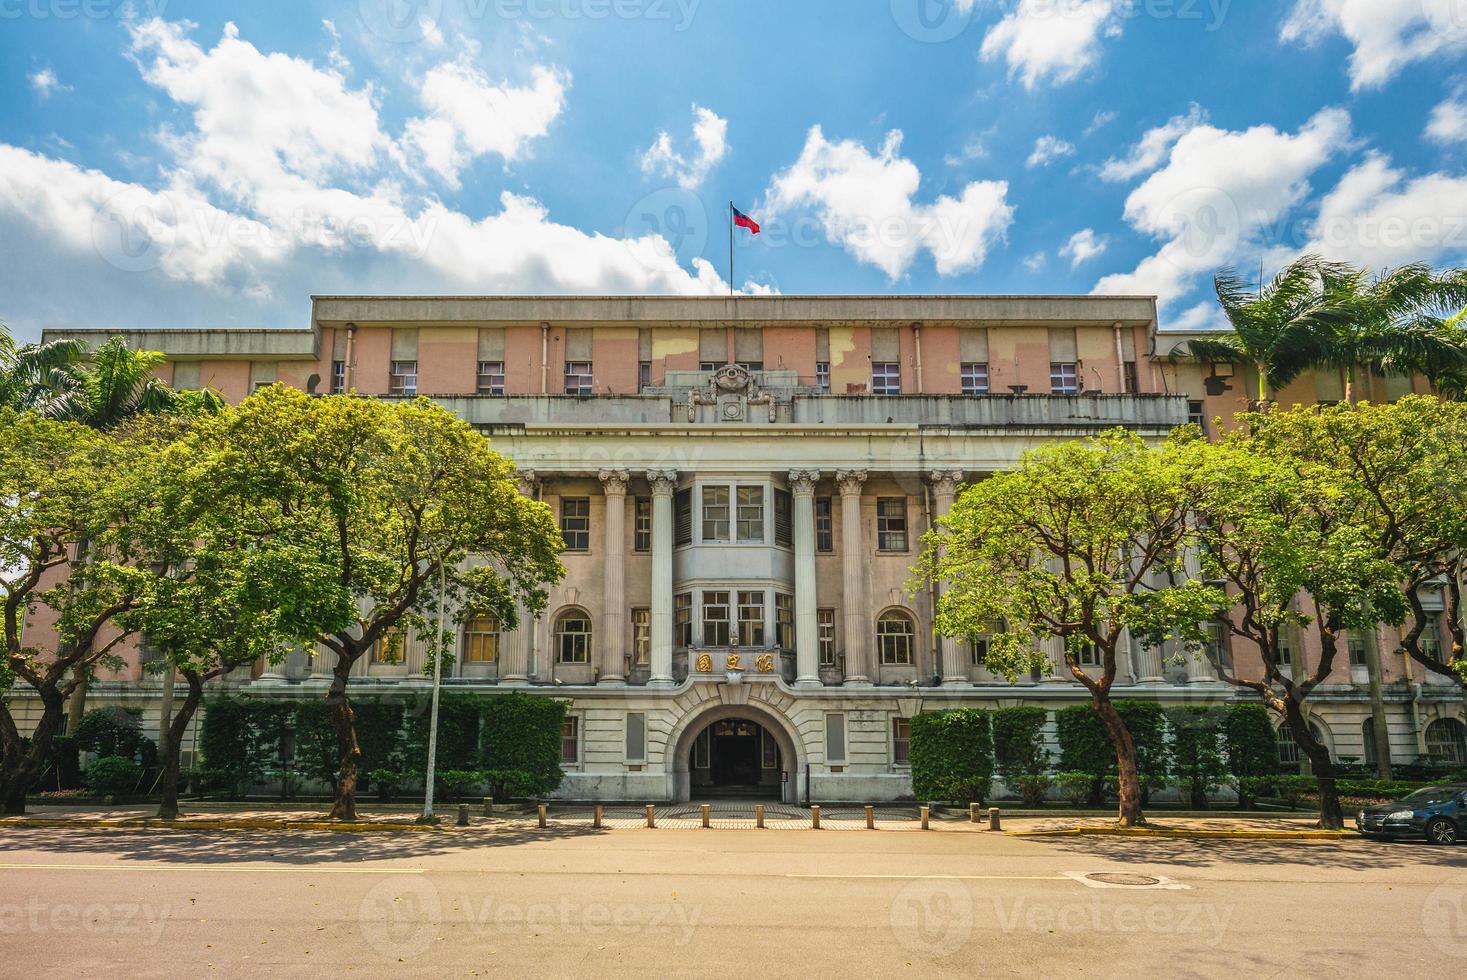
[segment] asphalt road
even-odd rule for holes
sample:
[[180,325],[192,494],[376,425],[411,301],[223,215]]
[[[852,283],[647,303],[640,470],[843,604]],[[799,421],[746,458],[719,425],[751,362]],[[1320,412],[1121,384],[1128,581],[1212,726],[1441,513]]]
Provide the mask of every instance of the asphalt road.
[[[324,833],[9,830],[0,836],[0,977],[407,975],[553,977],[840,977],[1017,975],[1074,976],[1439,976],[1467,968],[1467,846],[1447,850],[1416,844],[1316,843],[1100,838],[1028,839],[969,833],[655,830],[512,832],[468,843],[448,835],[359,836]],[[1150,888],[1084,881],[1086,874],[1111,872],[1160,879]]]

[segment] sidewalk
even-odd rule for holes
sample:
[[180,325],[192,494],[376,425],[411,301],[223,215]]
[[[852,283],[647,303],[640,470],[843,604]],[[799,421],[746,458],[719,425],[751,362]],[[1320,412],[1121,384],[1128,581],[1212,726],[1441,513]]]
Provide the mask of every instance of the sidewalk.
[[1112,819],[1086,815],[1016,816],[1005,821],[1005,829],[1014,836],[1085,836],[1090,835],[1283,840],[1332,840],[1359,838],[1353,830],[1331,831],[1319,829],[1317,816],[1304,814],[1258,816],[1231,814],[1208,815],[1162,813],[1148,815],[1145,827],[1119,828]]

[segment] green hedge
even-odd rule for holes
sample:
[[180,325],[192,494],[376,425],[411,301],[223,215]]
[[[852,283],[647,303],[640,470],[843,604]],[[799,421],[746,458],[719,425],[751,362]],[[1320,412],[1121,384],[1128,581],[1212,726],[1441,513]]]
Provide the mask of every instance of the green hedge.
[[565,701],[520,692],[512,692],[486,698],[481,701],[480,767],[495,799],[525,798],[544,795],[558,788],[563,778],[561,763],[561,733],[566,711]]
[[91,761],[84,774],[86,791],[94,796],[122,796],[131,795],[139,791],[144,773],[143,768],[130,757],[104,756]]
[[950,711],[918,713],[911,722],[910,759],[914,792],[918,799],[960,803],[983,802],[989,791],[994,768],[990,721],[987,713],[973,709],[959,709]]
[[1252,799],[1248,792],[1249,780],[1276,775],[1280,769],[1276,734],[1268,709],[1260,704],[1241,703],[1228,705],[1224,710],[1222,729],[1227,768],[1237,787],[1239,806],[1245,808],[1251,807]]
[[1184,706],[1167,709],[1166,714],[1172,733],[1172,775],[1185,802],[1197,809],[1207,809],[1209,794],[1222,784],[1229,774],[1222,731],[1226,713],[1221,708],[1209,706]]
[[86,712],[72,737],[76,749],[103,757],[125,758],[140,762],[144,771],[156,767],[158,751],[156,742],[142,733],[142,709],[109,706]]
[[[436,750],[436,769],[440,771],[470,771],[480,768],[480,734],[481,714],[486,698],[462,692],[440,692],[438,735]],[[426,769],[431,701],[427,696],[408,705],[404,750],[404,767],[409,771],[421,773]]]
[[1048,714],[1045,708],[1016,706],[1002,708],[990,714],[994,751],[994,770],[1010,790],[1019,792],[1024,803],[1031,806],[1042,805],[1049,781],[1045,777],[1049,769],[1050,753],[1044,746],[1043,731]]
[[[1060,758],[1059,767],[1063,772],[1088,774],[1092,778],[1087,802],[1097,805],[1104,801],[1107,780],[1116,775],[1115,751],[1103,724],[1090,703],[1062,708],[1056,714]],[[1135,743],[1138,770],[1144,797],[1149,798],[1150,790],[1166,785],[1170,755],[1166,737],[1166,721],[1162,706],[1152,701],[1118,700],[1112,703],[1127,726]]]

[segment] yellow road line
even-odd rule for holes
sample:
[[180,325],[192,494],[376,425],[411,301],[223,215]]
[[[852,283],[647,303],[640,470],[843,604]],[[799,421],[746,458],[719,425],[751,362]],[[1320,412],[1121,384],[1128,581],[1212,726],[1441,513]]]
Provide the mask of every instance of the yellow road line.
[[191,864],[182,866],[162,865],[85,864],[0,863],[0,870],[158,871],[166,872],[201,871],[265,873],[338,874],[423,874],[427,870],[422,868],[389,869],[375,868],[325,868]]

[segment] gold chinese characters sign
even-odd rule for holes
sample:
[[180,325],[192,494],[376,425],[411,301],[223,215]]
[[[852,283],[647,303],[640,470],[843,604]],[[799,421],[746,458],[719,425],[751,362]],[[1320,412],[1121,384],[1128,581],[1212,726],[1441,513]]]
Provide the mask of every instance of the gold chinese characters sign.
[[[773,654],[765,653],[755,657],[753,669],[761,673],[772,673],[775,669],[775,662]],[[746,669],[743,665],[742,655],[737,653],[730,653],[726,655],[723,667],[725,671],[742,671]],[[710,653],[699,654],[695,662],[695,670],[699,673],[713,673],[713,659]]]

